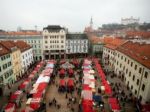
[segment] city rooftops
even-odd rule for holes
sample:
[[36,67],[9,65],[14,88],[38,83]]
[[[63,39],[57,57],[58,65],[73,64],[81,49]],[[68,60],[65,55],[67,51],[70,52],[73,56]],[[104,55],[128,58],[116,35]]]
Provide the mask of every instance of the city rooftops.
[[126,42],[127,41],[123,39],[113,38],[112,41],[105,45],[105,47],[109,48],[110,49],[114,50],[118,47]]
[[0,56],[2,56],[10,53],[10,51],[1,44],[1,40],[0,43]]
[[70,33],[66,34],[66,39],[88,39],[87,35],[83,33]]
[[26,35],[24,36],[30,35],[34,36],[35,35],[41,35],[43,34],[39,31],[27,31],[23,30],[25,31],[14,31],[4,32],[6,31],[0,32],[0,35],[15,36],[23,36]]
[[15,41],[14,43],[21,51],[22,52],[23,52],[31,48],[32,47],[25,42],[23,41]]
[[150,31],[127,31],[126,34],[127,37],[132,38],[150,38]]
[[116,50],[128,56],[134,60],[145,66],[150,69],[150,51],[149,53],[150,48],[150,44],[139,42],[133,42],[129,41],[125,43],[118,47]]
[[16,45],[15,45],[13,41],[1,41],[1,44],[10,51],[17,50],[18,49]]

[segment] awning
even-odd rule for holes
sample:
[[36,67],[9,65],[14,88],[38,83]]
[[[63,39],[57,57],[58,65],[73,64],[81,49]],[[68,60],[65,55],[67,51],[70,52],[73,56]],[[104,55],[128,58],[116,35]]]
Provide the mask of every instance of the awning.
[[5,109],[4,107],[5,112],[14,112],[16,108],[15,103],[8,103],[5,107]]
[[69,79],[67,83],[68,86],[74,86],[74,81],[71,79]]
[[60,86],[65,86],[65,81],[66,80],[62,79],[60,81]]

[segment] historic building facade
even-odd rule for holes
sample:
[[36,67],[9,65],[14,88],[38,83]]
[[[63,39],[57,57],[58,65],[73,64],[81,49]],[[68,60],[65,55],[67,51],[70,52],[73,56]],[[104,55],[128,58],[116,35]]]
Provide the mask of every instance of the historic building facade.
[[62,27],[57,25],[50,25],[44,28],[43,29],[43,53],[44,59],[54,59],[65,58],[66,56],[66,32],[65,28]]
[[68,33],[66,36],[66,53],[68,58],[70,57],[74,58],[72,57],[82,57],[87,55],[88,53],[88,38],[86,34],[80,33]]
[[11,60],[12,63],[13,73],[15,76],[14,75],[15,78],[15,82],[18,78],[22,77],[22,73],[21,58],[21,52],[19,48],[15,45],[13,41],[1,41],[1,44],[11,52],[11,56],[10,54],[12,61]]
[[124,44],[118,47],[115,52],[114,70],[114,71],[116,74],[121,76],[124,80],[126,84],[130,89],[134,95],[135,96],[144,103],[149,102],[150,100],[150,79],[150,54],[149,50],[150,48],[150,44],[145,43],[133,42],[129,41]]
[[14,82],[15,78],[13,72],[12,64],[11,60],[12,62],[11,56],[11,52],[1,44],[1,41],[0,43],[0,96],[4,94],[5,88],[7,85],[10,85]]
[[27,71],[31,65],[32,65],[34,61],[33,56],[33,52],[32,47],[25,42],[23,41],[16,41],[14,42],[17,47],[21,50],[21,59],[22,69],[22,73],[28,72]]

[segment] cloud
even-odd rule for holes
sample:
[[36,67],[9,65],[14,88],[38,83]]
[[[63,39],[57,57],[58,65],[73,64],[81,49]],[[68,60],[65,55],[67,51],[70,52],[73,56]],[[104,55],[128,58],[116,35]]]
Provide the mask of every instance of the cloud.
[[29,29],[34,28],[34,25],[37,25],[39,29],[41,29],[49,24],[60,24],[60,25],[68,27],[70,31],[83,31],[85,26],[89,24],[90,19],[91,15],[93,18],[94,26],[97,27],[103,24],[107,23],[111,23],[115,22],[119,23],[122,17],[124,18],[132,16],[137,18],[140,17],[142,23],[143,22],[145,21],[150,22],[150,7],[149,9],[150,0],[0,0],[0,16],[1,14],[0,22],[1,20],[0,25],[2,29],[16,30],[18,25]]

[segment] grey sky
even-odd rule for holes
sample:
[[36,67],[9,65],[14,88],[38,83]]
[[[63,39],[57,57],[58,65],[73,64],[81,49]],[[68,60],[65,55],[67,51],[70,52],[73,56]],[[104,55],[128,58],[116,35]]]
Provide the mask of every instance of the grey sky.
[[107,23],[120,23],[120,21],[121,17],[126,18],[126,17],[130,17],[132,16],[137,18],[140,17],[140,21],[142,22],[147,21],[145,22],[150,22],[150,0],[0,0],[0,29],[11,30],[16,30],[18,26],[20,26],[25,29],[33,29],[36,24],[40,30],[41,29],[49,24],[60,24],[61,26],[65,26],[70,29],[68,30],[75,31],[83,31],[84,27],[88,25],[91,17],[92,15],[93,19],[94,27],[96,28],[101,25]]

